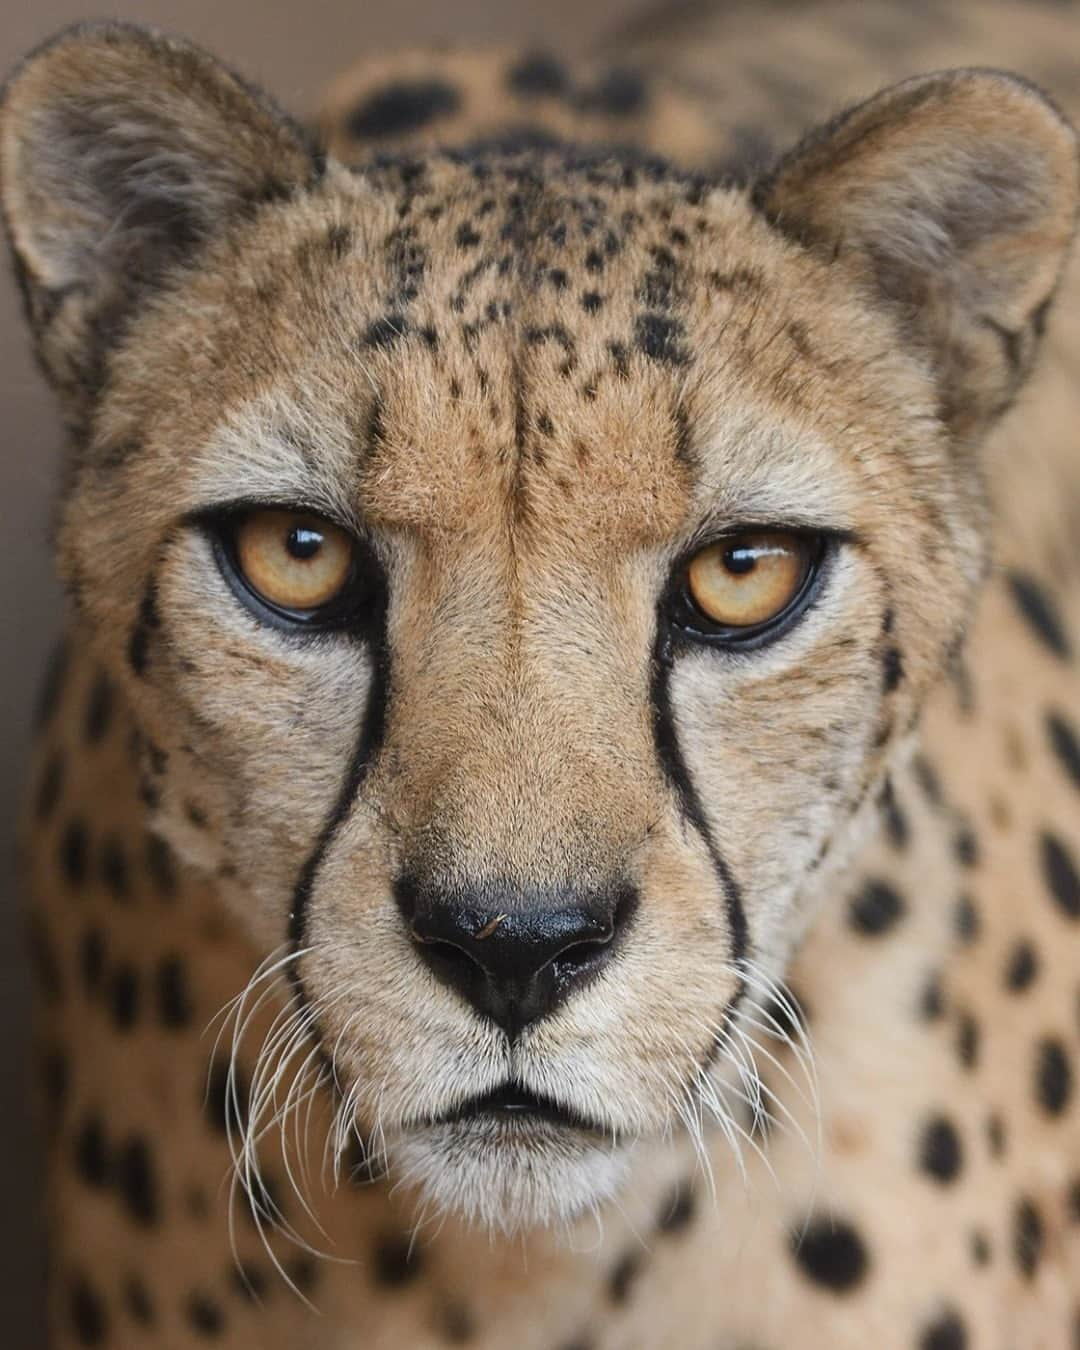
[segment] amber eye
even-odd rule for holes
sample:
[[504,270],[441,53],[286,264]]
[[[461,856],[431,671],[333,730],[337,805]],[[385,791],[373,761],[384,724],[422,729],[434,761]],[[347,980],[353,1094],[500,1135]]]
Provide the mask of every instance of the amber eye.
[[701,550],[690,562],[686,576],[686,589],[693,606],[709,625],[725,629],[757,629],[782,615],[802,593],[821,549],[816,537],[781,531],[750,531],[725,538]]
[[301,613],[323,609],[341,595],[352,575],[356,547],[349,534],[337,526],[316,516],[284,510],[266,509],[245,514],[236,527],[233,542],[236,562],[248,586],[272,607]]

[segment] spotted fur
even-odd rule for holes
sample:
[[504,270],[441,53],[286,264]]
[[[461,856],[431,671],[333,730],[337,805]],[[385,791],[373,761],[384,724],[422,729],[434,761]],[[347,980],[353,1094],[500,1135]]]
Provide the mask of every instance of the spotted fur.
[[[52,1246],[51,1331],[56,1346],[678,1347],[1065,1350],[1080,1333],[1080,1150],[1076,1147],[1080,739],[1078,704],[1080,481],[1074,409],[1076,142],[1068,120],[1032,84],[976,65],[1017,65],[1073,106],[1076,20],[1067,5],[918,6],[775,4],[764,44],[759,5],[686,6],[637,23],[606,56],[574,66],[539,52],[418,54],[358,67],[332,89],[315,138],[242,80],[188,44],[117,24],[68,29],[13,73],[0,110],[0,199],[37,352],[72,429],[56,546],[71,600],[70,631],[44,686],[24,836]],[[483,941],[536,905],[613,892],[626,897],[617,949],[597,975],[512,1040],[438,979],[419,956],[409,916],[431,890],[469,896]],[[335,518],[362,537],[370,602],[356,631],[296,638],[260,622],[227,585],[204,522],[233,502],[294,503]],[[732,653],[687,640],[667,617],[681,560],[717,530],[745,521],[828,530],[834,539],[812,604],[778,641]],[[436,1120],[511,1076],[600,1130]]]

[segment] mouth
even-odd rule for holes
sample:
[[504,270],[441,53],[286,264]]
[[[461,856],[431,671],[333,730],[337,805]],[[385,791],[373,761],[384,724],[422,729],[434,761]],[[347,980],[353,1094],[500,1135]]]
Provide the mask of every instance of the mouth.
[[613,1138],[612,1129],[574,1109],[563,1105],[548,1097],[534,1093],[516,1082],[508,1081],[499,1087],[466,1100],[444,1114],[428,1117],[418,1123],[422,1127],[463,1124],[471,1122],[493,1122],[510,1128],[542,1124]]

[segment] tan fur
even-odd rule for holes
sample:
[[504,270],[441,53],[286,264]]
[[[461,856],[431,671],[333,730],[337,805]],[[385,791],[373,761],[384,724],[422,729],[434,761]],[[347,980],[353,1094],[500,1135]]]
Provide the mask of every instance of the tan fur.
[[[1075,138],[1039,93],[1003,75],[970,73],[900,85],[813,136],[768,172],[737,141],[778,81],[751,10],[735,6],[626,36],[646,65],[643,101],[597,110],[605,63],[544,75],[559,92],[514,92],[523,53],[416,57],[344,76],[321,119],[334,154],[325,167],[300,130],[203,54],[122,28],[76,30],[15,72],[0,113],[0,195],[43,364],[67,408],[75,439],[57,539],[74,606],[68,653],[31,782],[25,849],[53,1148],[54,1344],[376,1347],[895,1347],[1065,1350],[1077,1332],[1076,945],[1068,868],[1080,859],[1075,763],[1080,465],[1074,439],[1075,263],[1061,277],[1078,200]],[[428,973],[391,894],[403,871],[445,886],[636,886],[640,908],[613,963],[513,1044]],[[390,582],[386,727],[358,791],[337,806],[382,677],[371,646],[340,635],[296,642],[257,622],[229,591],[198,518],[213,505],[242,500],[304,503],[367,536]],[[761,122],[793,140],[843,95],[941,65],[1003,60],[1050,79],[1075,19],[1034,6],[988,5],[1001,52],[974,50],[968,9],[900,20],[890,6],[822,5],[770,9],[770,30],[807,44],[799,119],[782,100]],[[751,654],[662,646],[656,610],[674,565],[709,533],[748,520],[839,531],[820,597],[789,634]],[[435,141],[497,140],[522,122],[590,144],[631,143],[689,165],[750,167],[752,190],[545,149],[447,157]],[[612,1140],[551,1126],[423,1125],[509,1076],[607,1124]],[[385,86],[427,78],[460,91],[446,122],[364,143],[345,124]],[[697,829],[657,746],[657,668],[668,664],[670,720],[709,829]],[[782,1025],[784,978],[805,1001],[814,1062]],[[731,902],[708,838],[739,885],[753,963],[738,961]],[[1037,954],[1030,988],[1007,983],[1021,940]],[[728,24],[741,83],[715,92]],[[264,1198],[262,1224],[246,1220],[235,1173]],[[367,159],[382,147],[420,155],[417,167]],[[872,36],[907,33],[900,65]],[[1022,7],[1032,60],[1007,37]],[[861,64],[841,88],[828,73],[855,52]],[[300,904],[303,946],[289,950],[291,912]]]

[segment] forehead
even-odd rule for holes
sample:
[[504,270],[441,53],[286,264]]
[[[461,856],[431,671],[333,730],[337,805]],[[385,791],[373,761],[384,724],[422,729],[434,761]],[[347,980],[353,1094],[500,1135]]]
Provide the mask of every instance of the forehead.
[[[216,273],[204,312],[214,314],[210,379],[222,388],[228,436],[216,438],[203,487],[223,491],[238,446],[247,472],[263,470],[278,494],[290,477],[361,515],[366,523],[437,538],[512,528],[626,542],[668,539],[689,518],[695,489],[719,487],[717,448],[739,437],[744,447],[743,479],[751,483],[767,444],[774,459],[803,441],[828,439],[831,408],[850,425],[850,361],[865,338],[809,293],[817,274],[778,242],[741,196],[635,165],[568,165],[539,158],[495,165],[438,160],[337,176],[324,199],[292,207],[244,240],[242,259]],[[773,464],[796,487],[796,464]]]

